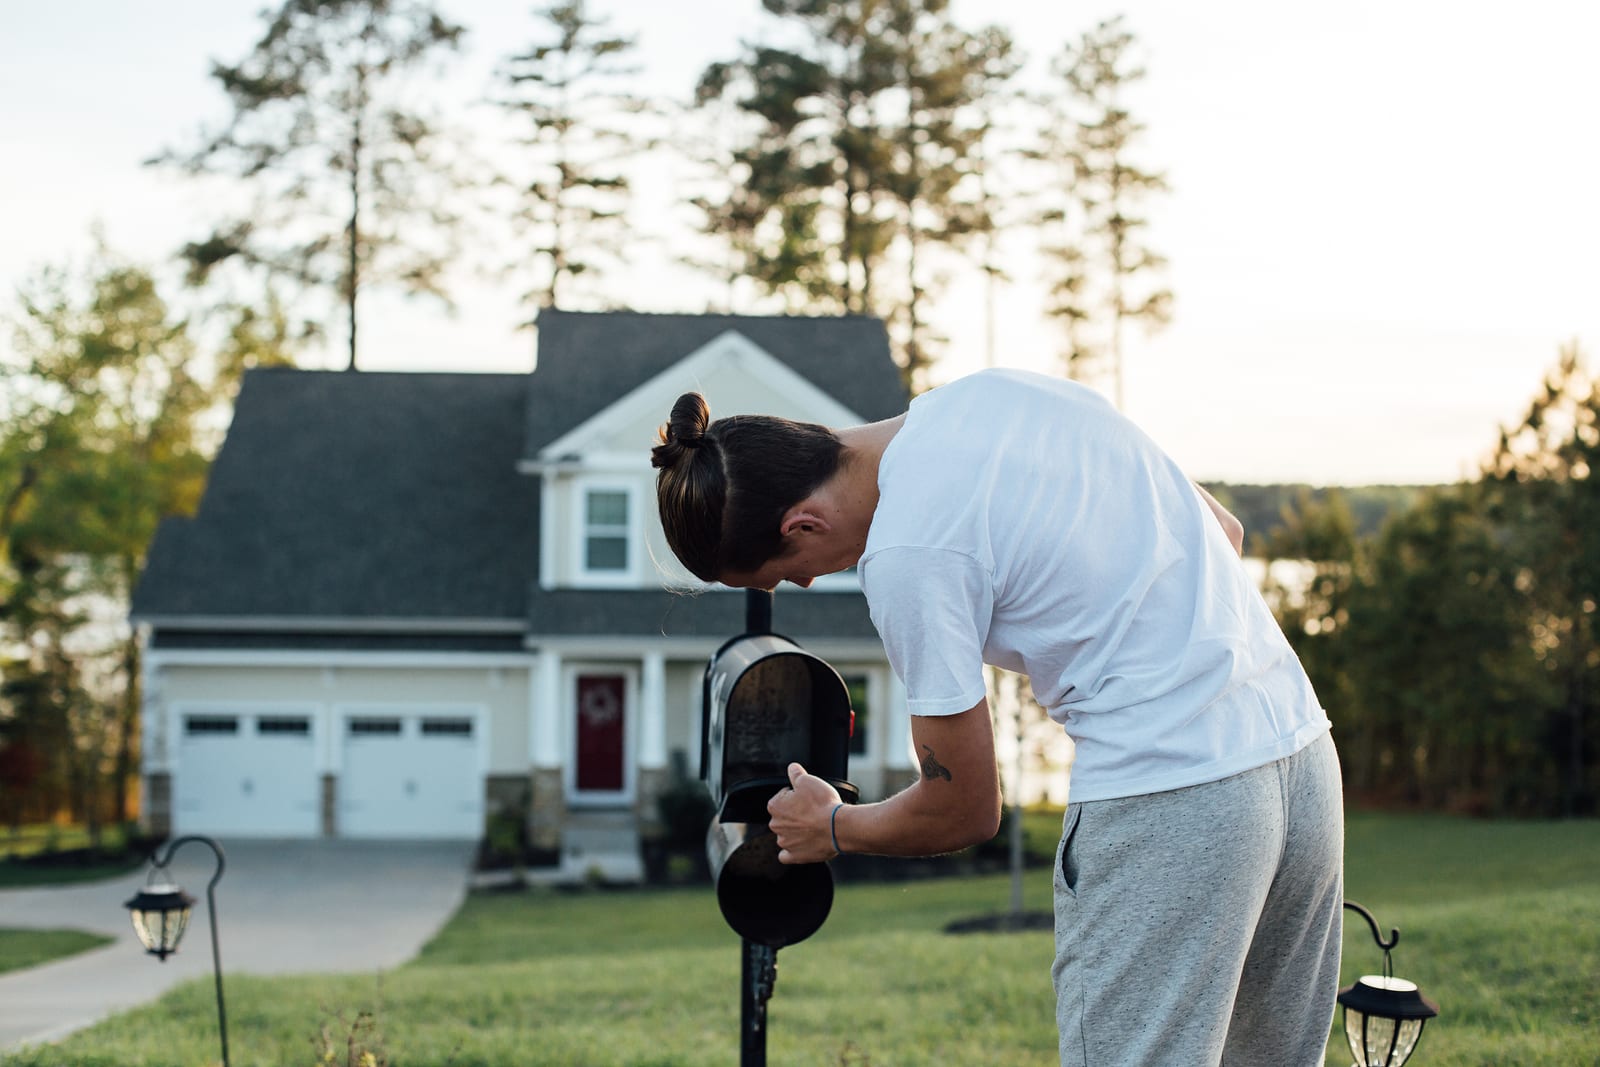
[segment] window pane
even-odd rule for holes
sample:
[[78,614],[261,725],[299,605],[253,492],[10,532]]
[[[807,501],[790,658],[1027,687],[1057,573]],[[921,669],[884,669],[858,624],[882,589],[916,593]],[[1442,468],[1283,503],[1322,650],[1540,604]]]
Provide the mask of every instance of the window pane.
[[869,711],[867,698],[868,680],[865,675],[843,675],[854,713],[854,723],[849,745],[849,754],[854,755],[864,755],[866,751],[866,728],[869,717]]
[[626,571],[627,543],[626,538],[606,536],[590,536],[587,540],[585,563],[587,569],[593,571]]
[[401,732],[401,721],[397,718],[386,718],[352,718],[348,724],[348,731],[351,735],[374,736],[399,736]]
[[222,716],[192,715],[185,718],[185,733],[190,735],[203,734],[237,734],[239,722],[237,716]]
[[599,526],[625,527],[628,521],[627,508],[627,493],[620,491],[592,491],[587,494],[587,522],[590,527]]
[[294,716],[292,717],[263,717],[258,720],[257,729],[259,734],[283,734],[309,736],[309,718]]

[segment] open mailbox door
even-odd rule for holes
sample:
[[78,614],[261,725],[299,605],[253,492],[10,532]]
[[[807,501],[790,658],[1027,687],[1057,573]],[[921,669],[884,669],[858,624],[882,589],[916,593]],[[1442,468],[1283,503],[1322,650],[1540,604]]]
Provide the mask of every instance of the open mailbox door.
[[706,780],[717,812],[707,835],[707,853],[723,916],[744,939],[776,949],[802,940],[820,928],[832,906],[833,878],[827,864],[783,865],[778,860],[778,846],[768,824],[767,800],[788,786],[787,765],[798,761],[812,774],[827,780],[847,803],[857,802],[858,790],[845,778],[854,716],[847,687],[832,666],[779,635],[760,633],[743,635],[724,644],[707,664],[703,689],[702,777]]

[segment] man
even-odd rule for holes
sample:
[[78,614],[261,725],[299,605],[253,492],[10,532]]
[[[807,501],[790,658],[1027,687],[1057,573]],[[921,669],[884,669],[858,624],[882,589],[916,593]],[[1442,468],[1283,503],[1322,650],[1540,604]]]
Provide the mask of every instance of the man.
[[714,422],[698,393],[680,397],[653,453],[662,523],[674,552],[701,579],[755,589],[855,567],[892,666],[905,684],[921,775],[911,787],[880,803],[845,807],[828,784],[792,764],[790,787],[768,805],[783,862],[817,862],[846,851],[919,856],[956,850],[994,836],[1002,806],[982,671],[984,663],[1029,675],[1036,697],[1076,743],[1069,805],[1055,873],[1057,1017],[1062,1065],[1320,1064],[1334,1004],[1341,930],[1343,821],[1339,769],[1326,718],[1299,663],[1241,564],[1242,529],[1231,515],[1101,396],[1077,384],[1014,371],[984,371],[922,395],[898,418],[837,430],[770,417],[736,416]]

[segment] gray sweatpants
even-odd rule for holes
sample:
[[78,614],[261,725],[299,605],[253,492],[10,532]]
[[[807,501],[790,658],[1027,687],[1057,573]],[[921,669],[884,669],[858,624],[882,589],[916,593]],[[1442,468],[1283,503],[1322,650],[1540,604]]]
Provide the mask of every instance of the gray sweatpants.
[[1062,1067],[1320,1067],[1335,1005],[1342,931],[1343,808],[1338,759],[1331,737],[1326,735],[1299,752],[1269,765],[1210,783],[1168,792],[1068,805],[1055,873],[1056,956],[1053,969]]

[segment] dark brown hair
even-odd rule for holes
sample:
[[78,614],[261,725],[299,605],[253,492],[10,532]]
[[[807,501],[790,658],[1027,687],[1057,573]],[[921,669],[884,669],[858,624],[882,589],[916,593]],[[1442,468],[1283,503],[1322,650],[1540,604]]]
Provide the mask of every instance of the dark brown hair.
[[710,409],[701,393],[693,392],[679,396],[650,456],[657,475],[658,508],[668,544],[681,563],[703,581],[714,582],[730,570],[753,571],[779,554],[783,544],[779,527],[784,514],[838,472],[843,448],[835,433],[825,426],[764,415],[736,415],[710,422]]

